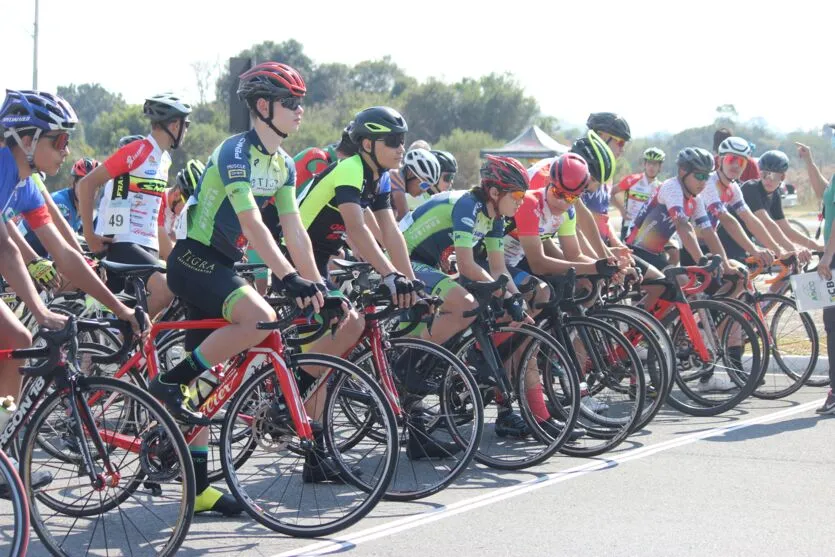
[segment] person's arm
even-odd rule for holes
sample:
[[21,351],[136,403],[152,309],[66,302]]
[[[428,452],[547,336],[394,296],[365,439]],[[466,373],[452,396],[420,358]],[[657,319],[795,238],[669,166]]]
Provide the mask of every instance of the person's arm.
[[619,189],[617,189],[612,193],[611,200],[612,204],[618,209],[624,219],[626,218],[626,211],[625,202],[626,192]]
[[269,268],[277,277],[282,278],[294,272],[294,268],[279,250],[269,231],[262,220],[258,207],[237,212],[237,216],[241,225],[242,232],[251,246],[258,254]]
[[718,219],[722,225],[734,241],[738,244],[749,254],[753,254],[759,251],[759,250],[748,237],[740,224],[734,216],[726,211],[719,214]]
[[554,258],[555,254],[560,254],[558,258],[577,263],[594,263],[595,259],[586,255],[582,251],[581,246],[577,235],[565,235],[559,236],[560,246],[558,249],[551,238],[547,242],[543,242],[543,247],[547,256],[548,255]]
[[761,213],[757,214],[751,211],[742,212],[739,216],[745,225],[752,233],[757,240],[768,249],[772,250],[776,254],[780,254],[783,250],[780,244],[769,231],[769,230],[759,216],[763,213],[768,214],[764,209]]
[[798,142],[794,142],[798,147],[798,155],[805,163],[808,176],[814,192],[819,200],[823,198],[823,194],[829,182],[824,177],[815,163],[812,156],[811,149],[807,146]]
[[[492,280],[498,280],[500,276],[505,275],[509,277],[510,275],[507,269],[503,250],[496,250],[494,251],[488,251],[487,256],[489,271]],[[507,295],[517,294],[519,291],[512,279],[507,284],[506,289]]]
[[[77,188],[79,203],[78,209],[82,220],[82,227],[85,239],[88,245],[93,253],[101,253],[104,249],[104,244],[111,243],[112,239],[97,235],[94,231],[93,217],[96,191],[103,186],[111,177],[105,165],[103,163],[79,181]],[[107,218],[107,215],[100,215],[99,218]]]
[[169,236],[164,226],[158,226],[159,255],[159,258],[164,261],[167,259],[174,247],[174,243]]
[[373,212],[366,208],[363,213],[366,225],[371,232],[377,242],[382,246],[384,246],[383,235],[378,222]]
[[58,206],[50,195],[44,195],[45,203],[54,224],[58,231],[70,247],[81,253],[83,252],[73,229],[72,229]]
[[402,233],[399,228],[393,212],[390,208],[386,208],[373,212],[374,219],[378,224],[381,234],[383,244],[392,261],[399,272],[405,276],[410,280],[416,280],[411,264],[406,243]]
[[395,266],[388,260],[365,223],[364,212],[359,203],[345,202],[339,205],[339,211],[342,217],[347,235],[363,259],[368,262],[384,277],[396,272]]
[[4,224],[6,224],[5,228],[10,239],[17,247],[22,260],[27,264],[39,258],[39,256],[32,248],[21,234],[16,224],[11,219]]
[[683,246],[694,260],[698,262],[704,255],[699,245],[696,234],[692,226],[688,220],[683,218],[675,220],[675,227]]
[[[535,236],[520,236],[519,240],[522,246],[528,264],[533,273],[537,275],[542,275],[563,274],[572,268],[576,268],[579,274],[593,274],[595,271],[595,266],[593,262],[578,262],[575,260],[565,260],[547,256],[544,243],[553,241],[550,238],[543,240]],[[579,245],[575,237],[566,237],[572,239],[575,247],[571,250],[579,253]],[[565,256],[568,257],[567,249]],[[563,248],[565,251],[565,244]]]
[[33,229],[36,235],[53,259],[60,273],[76,286],[112,310],[117,317],[124,320],[132,320],[134,315],[133,311],[122,303],[104,284],[84,259],[80,252],[76,251],[69,246],[51,223]]
[[405,191],[392,189],[391,196],[392,203],[396,217],[396,221],[400,221],[408,212],[408,204]]
[[601,236],[595,219],[591,211],[590,211],[581,200],[574,204],[577,215],[576,217],[580,232],[589,243],[597,259],[608,258],[614,256],[605,244]]
[[48,319],[53,315],[47,308],[39,296],[35,287],[27,271],[26,266],[17,247],[8,235],[6,227],[0,227],[0,273],[17,295],[31,312],[40,325],[56,326]]
[[735,271],[714,228],[712,227],[700,228],[700,236],[705,242],[710,250],[710,253],[721,256],[723,269],[727,273],[734,273]]

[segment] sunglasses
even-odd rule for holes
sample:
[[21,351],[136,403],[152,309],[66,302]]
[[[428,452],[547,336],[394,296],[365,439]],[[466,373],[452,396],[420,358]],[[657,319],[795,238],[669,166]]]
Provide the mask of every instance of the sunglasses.
[[394,134],[389,134],[380,138],[386,146],[392,148],[397,148],[405,144],[405,133],[398,133]]
[[579,197],[579,194],[572,194],[564,192],[558,192],[554,191],[557,198],[571,204]]
[[64,132],[53,135],[45,135],[42,137],[49,139],[52,145],[57,151],[61,151],[67,148],[69,141],[69,133]]
[[298,108],[302,106],[302,97],[290,96],[288,97],[281,98],[277,100],[283,108],[293,111],[297,110]]
[[452,183],[454,181],[456,174],[454,173],[444,173],[441,175],[441,179],[446,182]]
[[515,191],[506,192],[516,201],[521,201],[524,199],[525,195],[526,192],[522,190],[513,190]]
[[782,182],[784,178],[784,174],[776,172],[768,171],[764,171],[762,174],[762,179],[777,182]]
[[706,181],[710,178],[710,173],[693,173],[694,178],[698,181]]
[[189,121],[191,120],[184,120],[184,121],[183,125],[185,130],[188,130],[191,122]]
[[748,161],[747,158],[739,155],[725,155],[723,160],[725,164],[729,165],[733,165],[735,164],[742,167],[746,166]]
[[626,142],[627,141],[616,137],[610,137],[608,141],[607,140],[607,144],[608,144],[610,140],[612,142],[620,148],[623,149],[625,145]]

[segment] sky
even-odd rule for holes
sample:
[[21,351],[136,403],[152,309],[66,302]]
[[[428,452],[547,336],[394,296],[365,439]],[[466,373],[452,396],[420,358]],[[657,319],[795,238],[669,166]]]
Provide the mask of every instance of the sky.
[[[350,64],[387,55],[407,73],[421,80],[434,77],[450,82],[495,72],[512,72],[528,94],[536,98],[544,114],[557,117],[569,127],[582,125],[590,111],[615,111],[626,117],[636,137],[711,124],[718,105],[734,104],[741,120],[763,118],[772,130],[783,133],[797,129],[819,129],[823,123],[835,122],[835,66],[832,62],[835,4],[825,1],[772,2],[599,0],[503,2],[409,1],[313,2],[238,0],[227,2],[180,0],[105,1],[101,0],[40,0],[39,89],[53,90],[60,85],[96,82],[136,103],[157,92],[172,90],[196,99],[195,61],[219,66],[245,48],[263,41],[298,40],[315,63],[338,62]],[[0,63],[0,89],[32,87],[32,33],[35,0],[0,0],[0,31],[5,47]]]

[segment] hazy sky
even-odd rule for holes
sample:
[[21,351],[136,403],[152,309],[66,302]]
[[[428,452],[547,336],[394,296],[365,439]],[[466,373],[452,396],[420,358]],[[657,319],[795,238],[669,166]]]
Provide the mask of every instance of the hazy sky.
[[[835,119],[835,71],[832,64],[834,7],[828,0],[773,2],[600,0],[504,2],[407,1],[315,2],[236,0],[225,2],[178,0],[40,0],[39,88],[49,90],[71,83],[98,82],[134,103],[159,91],[172,90],[197,97],[192,62],[222,63],[248,46],[266,40],[281,41],[295,37],[314,61],[352,63],[388,55],[409,74],[421,80],[434,76],[447,81],[510,70],[546,113],[572,124],[582,124],[590,111],[611,110],[624,114],[636,136],[662,131],[674,132],[713,121],[717,105],[734,103],[742,119],[762,117],[777,131],[815,128]],[[35,0],[0,0],[0,31],[5,49],[0,61],[0,88],[29,88],[32,83],[32,26]]]

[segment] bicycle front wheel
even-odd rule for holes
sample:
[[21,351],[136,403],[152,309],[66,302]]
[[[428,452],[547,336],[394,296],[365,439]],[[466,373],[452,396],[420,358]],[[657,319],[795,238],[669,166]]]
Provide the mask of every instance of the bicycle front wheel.
[[[0,516],[4,517],[3,524],[0,528],[0,557],[14,557],[25,555],[29,540],[29,509],[24,486],[13,463],[4,452],[0,449]],[[10,516],[11,524],[7,524]]]
[[[303,447],[287,408],[285,395],[279,386],[275,368],[269,364],[264,365],[243,385],[229,406],[221,433],[220,447],[223,470],[231,491],[254,519],[272,530],[295,537],[311,537],[328,535],[349,527],[371,511],[386,491],[394,474],[399,450],[395,417],[382,390],[371,377],[350,362],[332,356],[308,353],[292,356],[291,368],[319,376],[314,394],[306,400],[307,413],[315,419],[313,446]],[[345,400],[361,401],[361,407],[370,417],[358,426],[355,417],[345,415]],[[341,441],[356,436],[357,427],[367,428],[360,442],[348,444]],[[247,452],[247,461],[235,463],[233,458]]]
[[[44,400],[32,418],[24,438],[21,457],[23,476],[30,502],[33,525],[40,539],[52,554],[61,556],[130,554],[136,556],[173,556],[184,540],[191,522],[196,491],[193,465],[187,445],[177,424],[156,400],[134,385],[113,378],[91,377],[77,379],[80,393],[72,393],[67,389],[57,389]],[[71,404],[87,401],[95,428],[79,427],[71,417]],[[45,487],[33,490],[32,474],[49,472],[53,480]],[[45,441],[53,447],[64,447],[64,455],[60,458],[42,448]],[[92,471],[81,455],[85,445],[91,457]],[[99,450],[93,440],[95,436],[100,436],[103,446]]]

